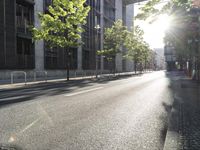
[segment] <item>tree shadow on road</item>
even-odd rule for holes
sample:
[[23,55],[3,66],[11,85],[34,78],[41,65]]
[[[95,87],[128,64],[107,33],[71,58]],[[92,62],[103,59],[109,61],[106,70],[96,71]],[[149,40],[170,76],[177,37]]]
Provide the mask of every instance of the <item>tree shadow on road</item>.
[[[54,83],[41,83],[36,85],[30,86],[14,89],[10,89],[2,91],[0,91],[0,108],[7,105],[21,102],[28,101],[35,99],[39,97],[46,96],[53,96],[70,93],[76,89],[76,90],[81,88],[94,86],[96,84],[106,84],[112,81],[117,80],[127,79],[133,76],[133,75],[124,75],[122,76],[115,76],[107,78],[102,78],[97,80],[95,79],[84,79],[80,80],[62,81]],[[138,76],[136,75],[134,75],[134,76]]]

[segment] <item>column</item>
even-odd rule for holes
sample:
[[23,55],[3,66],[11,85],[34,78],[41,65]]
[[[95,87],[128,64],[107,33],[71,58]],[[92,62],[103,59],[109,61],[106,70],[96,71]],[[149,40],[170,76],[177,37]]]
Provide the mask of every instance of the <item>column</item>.
[[[103,31],[104,27],[104,14],[103,16],[104,12],[104,0],[101,0],[100,8],[101,7],[100,9],[102,10],[100,10],[101,14],[100,27],[101,27],[100,31],[101,29],[101,38],[100,36],[101,45],[100,49],[103,49],[104,35],[104,29]],[[104,69],[104,59],[102,55],[101,57],[101,71],[105,70]]]
[[[130,5],[126,5],[124,11],[125,11],[124,13],[125,23],[129,31],[130,30],[131,30],[132,25],[133,27],[134,12],[134,4],[128,4]],[[126,71],[134,71],[134,62],[130,60],[126,60]]]
[[[43,40],[39,40],[41,41],[36,41],[35,44],[35,70],[44,70],[44,44]],[[40,23],[38,15],[39,12],[43,12],[44,11],[43,4],[44,4],[43,0],[35,0],[34,14],[35,26],[36,27],[40,27]]]
[[[78,71],[82,70],[82,46],[79,46],[77,52],[77,61],[78,67],[77,65],[77,70],[80,70]],[[78,41],[81,42],[81,39]]]
[[[122,0],[116,0],[115,3],[116,11],[115,18],[116,22],[118,19],[123,20],[123,4]],[[123,62],[122,58],[122,54],[120,53],[121,54],[117,54],[116,57],[116,62],[115,60],[116,67],[116,71],[120,71],[121,73],[122,69],[122,60]]]

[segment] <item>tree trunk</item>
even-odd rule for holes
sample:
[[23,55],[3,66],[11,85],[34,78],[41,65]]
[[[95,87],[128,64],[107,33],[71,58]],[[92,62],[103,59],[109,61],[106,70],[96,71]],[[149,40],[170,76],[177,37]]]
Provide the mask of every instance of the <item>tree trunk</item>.
[[68,59],[70,59],[69,55],[70,57],[69,52],[69,47],[66,48],[67,58],[67,81],[69,81],[69,77],[70,65],[70,60]]
[[145,61],[144,72],[146,72],[147,66],[147,62],[145,58]]
[[137,73],[137,62],[134,62],[134,66],[135,74]]

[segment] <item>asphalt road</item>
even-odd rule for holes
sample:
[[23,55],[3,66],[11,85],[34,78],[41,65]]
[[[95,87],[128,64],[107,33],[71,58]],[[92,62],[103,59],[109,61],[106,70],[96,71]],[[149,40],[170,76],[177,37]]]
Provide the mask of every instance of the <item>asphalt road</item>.
[[172,94],[170,86],[170,80],[166,77],[165,72],[160,72],[149,73],[142,76],[130,77],[112,81],[106,81],[97,83],[88,81],[82,81],[79,83],[71,83],[67,84],[61,83],[45,87],[34,87],[34,88],[3,91],[0,92],[0,144],[7,144],[16,146],[23,149],[30,150],[97,150],[158,150],[162,150],[166,134],[169,113],[172,103]]

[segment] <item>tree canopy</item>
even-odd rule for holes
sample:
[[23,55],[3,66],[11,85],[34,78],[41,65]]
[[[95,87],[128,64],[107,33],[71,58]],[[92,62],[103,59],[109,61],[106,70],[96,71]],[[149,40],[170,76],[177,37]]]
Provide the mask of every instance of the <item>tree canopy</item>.
[[[135,65],[140,64],[144,64],[142,63],[147,62],[150,55],[150,49],[149,45],[145,42],[143,37],[144,33],[144,32],[139,26],[133,27],[132,28],[130,32],[127,28],[128,27],[123,26],[123,24],[121,20],[117,20],[119,21],[114,22],[113,26],[110,27],[105,29],[104,40],[104,49],[98,51],[98,55],[102,55],[106,57],[106,59],[110,61],[115,57],[117,53],[119,53],[123,54],[123,58],[128,59],[134,61]],[[124,49],[123,51],[121,50]],[[136,65],[135,68],[136,70]]]
[[117,53],[121,53],[121,49],[124,44],[126,37],[128,33],[127,28],[123,25],[122,20],[118,20],[110,27],[105,29],[104,36],[104,46],[103,50],[99,50],[97,53],[98,55],[102,55],[106,57],[108,59],[112,59]]
[[41,27],[39,28],[33,28],[33,36],[35,40],[40,40],[42,39],[46,41],[53,46],[66,47],[70,47],[79,45],[78,44],[77,40],[81,38],[81,34],[83,31],[82,25],[86,23],[86,18],[90,9],[90,7],[85,5],[86,0],[53,0],[51,5],[48,8],[48,13],[39,13],[39,18],[41,23]]
[[125,46],[127,50],[126,55],[125,53],[124,57],[133,61],[134,61],[135,67],[135,71],[136,71],[138,63],[139,64],[143,65],[141,64],[147,63],[150,56],[150,48],[148,44],[148,43],[145,42],[143,37],[144,31],[138,26],[135,27],[131,30],[133,31],[129,31],[125,42]]
[[[169,1],[163,0],[149,0],[144,6],[140,8],[140,12],[141,13],[137,14],[136,19],[146,20],[148,18],[152,18],[153,20],[155,19],[161,14],[175,15],[180,12],[180,9],[182,12],[186,12],[189,11],[192,5],[192,0],[167,0]],[[157,6],[159,5],[160,7]]]

